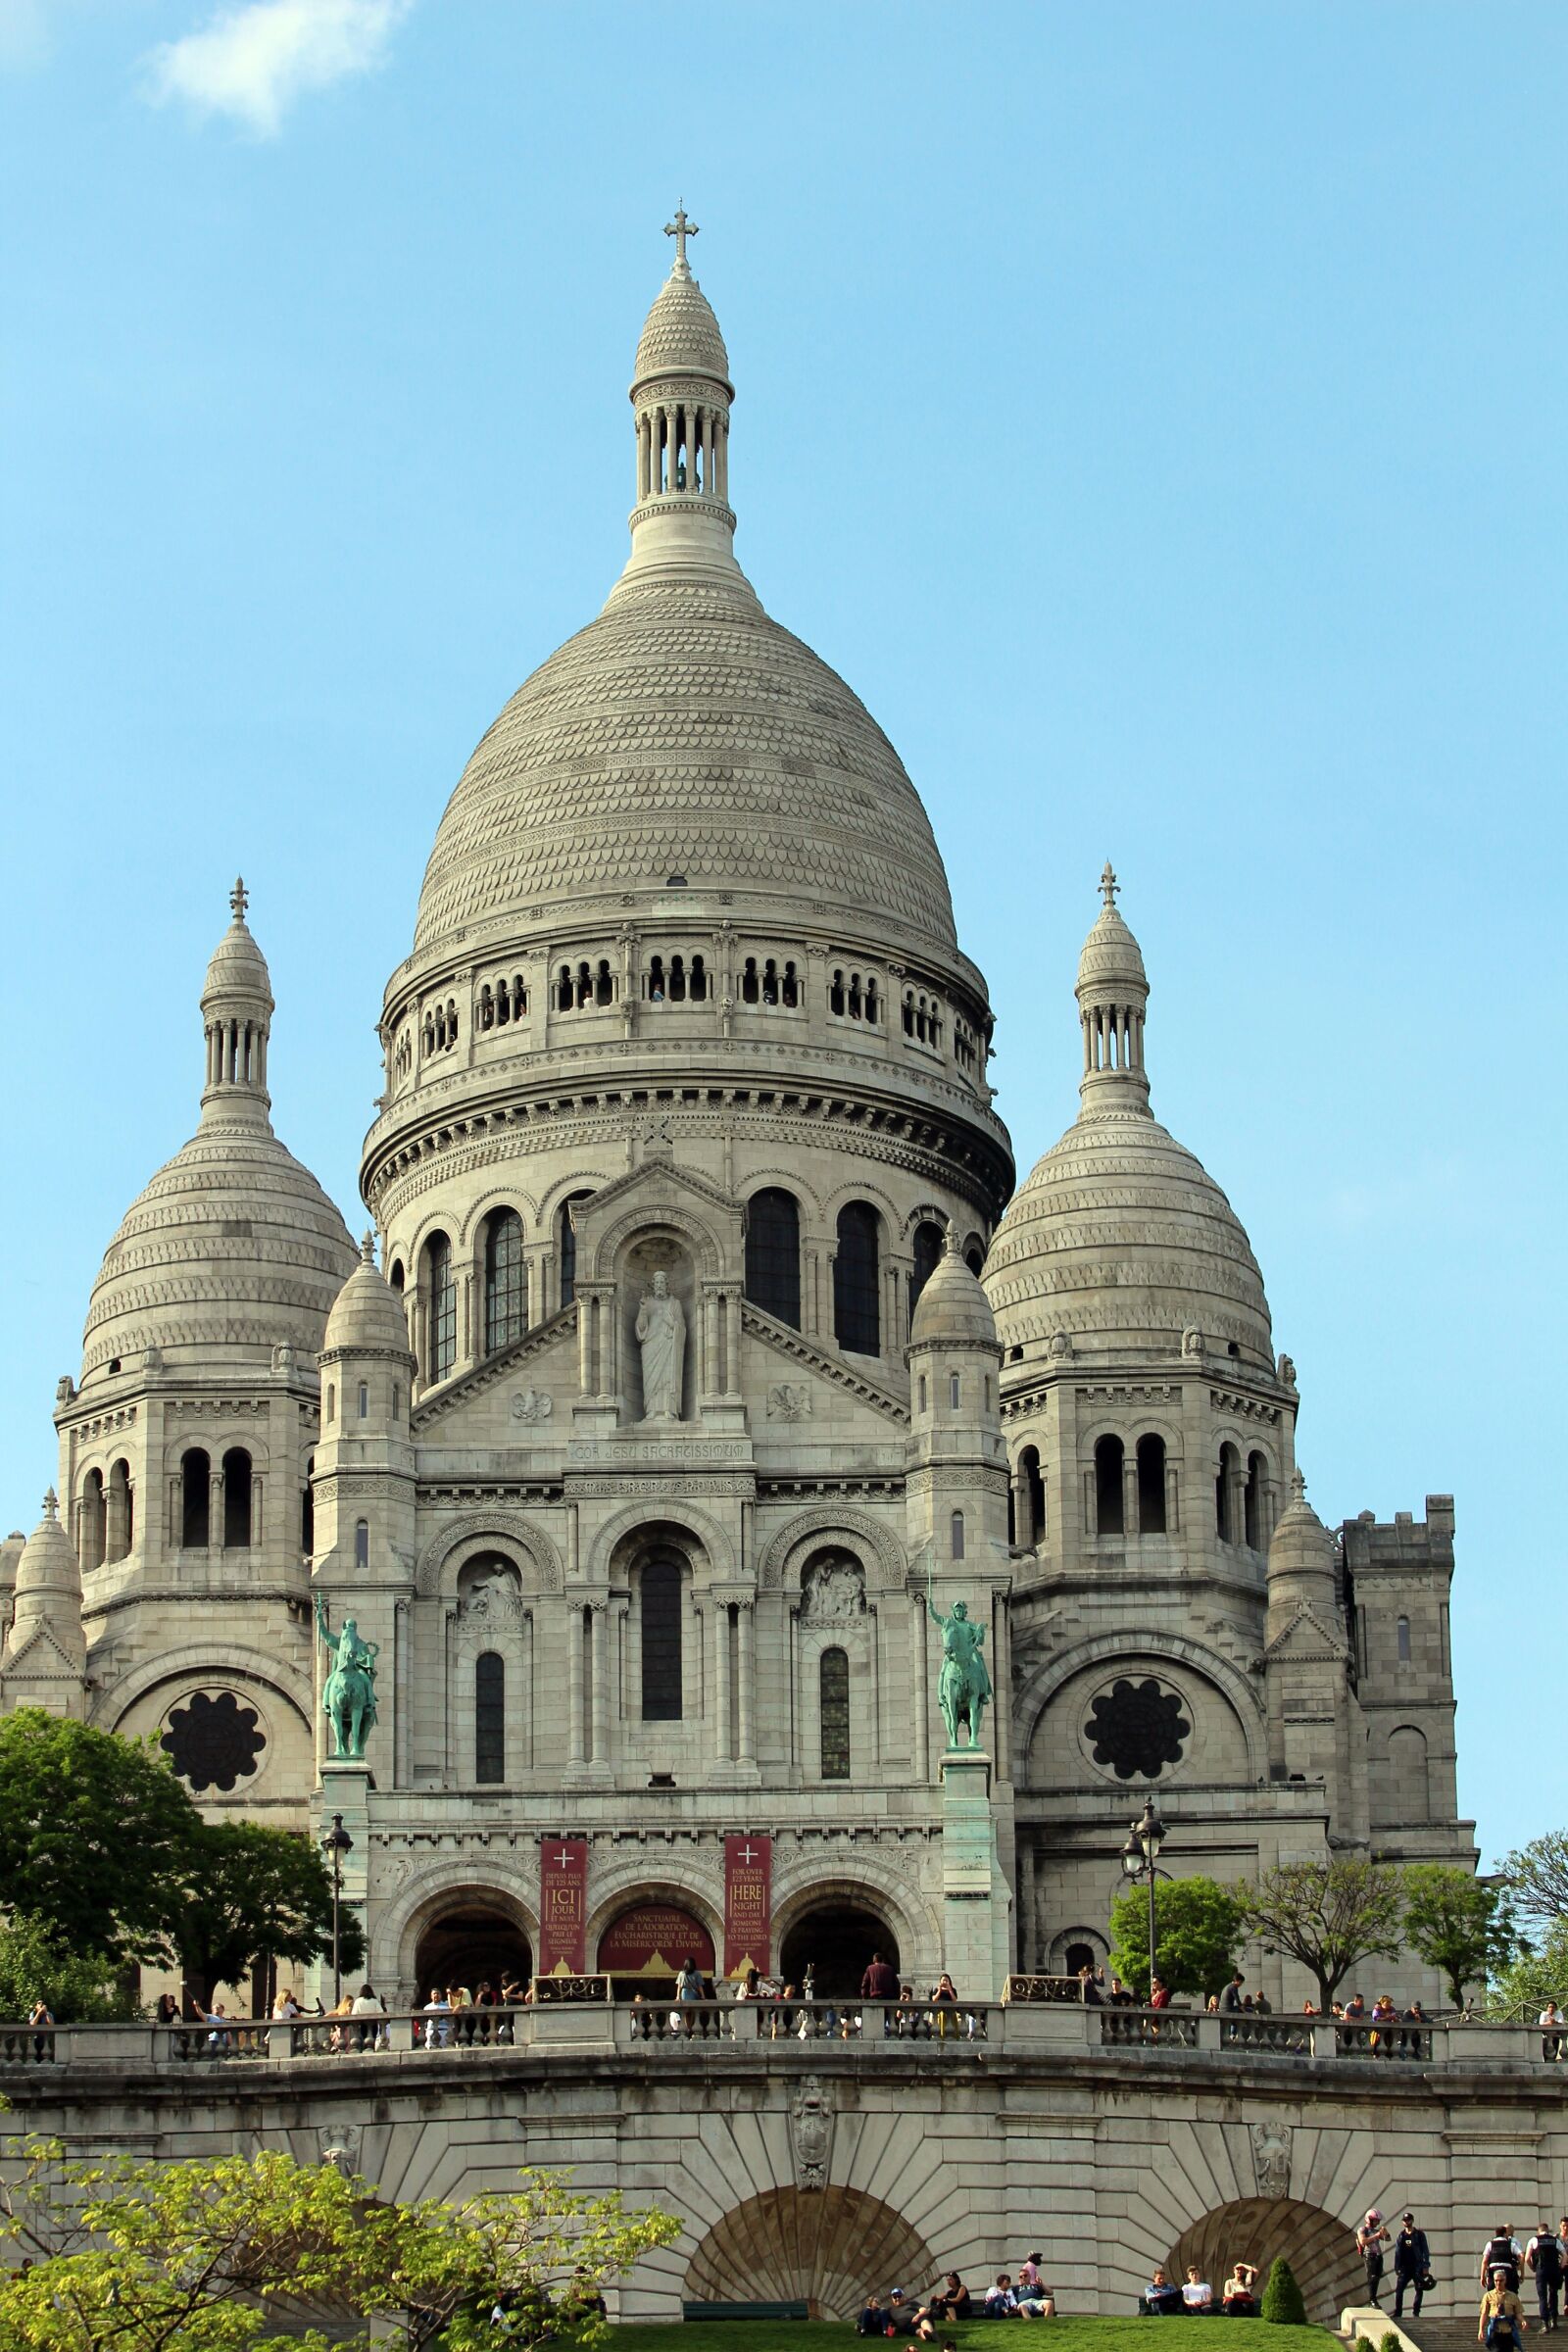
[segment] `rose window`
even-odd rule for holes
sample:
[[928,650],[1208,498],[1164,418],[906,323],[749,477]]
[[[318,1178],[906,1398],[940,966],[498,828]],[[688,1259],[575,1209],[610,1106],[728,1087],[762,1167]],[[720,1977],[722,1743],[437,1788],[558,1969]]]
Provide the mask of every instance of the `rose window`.
[[254,1708],[245,1704],[230,1690],[212,1693],[197,1691],[171,1712],[160,1744],[170,1755],[176,1773],[194,1792],[230,1792],[238,1781],[254,1774],[267,1741]]
[[1084,1734],[1096,1763],[1112,1770],[1118,1779],[1156,1778],[1164,1767],[1178,1763],[1193,1728],[1178,1692],[1164,1689],[1155,1678],[1120,1678],[1093,1700]]

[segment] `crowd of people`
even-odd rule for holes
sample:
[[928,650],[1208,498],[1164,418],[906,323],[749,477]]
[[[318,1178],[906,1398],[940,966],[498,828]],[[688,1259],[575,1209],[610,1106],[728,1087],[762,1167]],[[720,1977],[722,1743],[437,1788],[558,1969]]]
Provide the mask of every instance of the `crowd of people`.
[[[937,2342],[942,2329],[971,2318],[1035,2320],[1055,2317],[1054,2292],[1044,2281],[1039,2267],[1045,2256],[1038,2250],[1027,2255],[1015,2274],[1001,2272],[977,2308],[959,2274],[951,2270],[924,2299],[908,2296],[903,2287],[892,2287],[885,2300],[872,2292],[855,2322],[858,2334],[864,2336],[911,2336],[923,2342]],[[952,2352],[953,2338],[941,2336],[942,2352]]]
[[1521,2296],[1526,2275],[1534,2281],[1539,2325],[1543,2332],[1554,2332],[1559,2325],[1564,2282],[1568,2275],[1568,2216],[1562,2216],[1555,2230],[1544,2219],[1521,2249],[1510,2223],[1499,2223],[1483,2250],[1480,2265],[1481,2301],[1476,2341],[1492,2352],[1523,2352],[1523,2337],[1528,2328]]
[[[759,2033],[765,2038],[857,2038],[864,2029],[864,2013],[854,1998],[819,1996],[813,1964],[808,1964],[799,1981],[764,1975],[755,1966],[746,1970],[728,1997],[736,2004],[761,2005]],[[952,1976],[945,1970],[922,1998],[878,1951],[861,1974],[859,2001],[884,2004],[883,2034],[897,2038],[975,2038],[984,2033],[982,2014],[962,2004]],[[645,2038],[684,2035],[693,2039],[734,2036],[738,2022],[720,2011],[713,1982],[688,1957],[675,1977],[673,2005],[635,1990],[631,2003],[634,2035]]]
[[1217,2294],[1211,2282],[1203,2278],[1200,2266],[1188,2266],[1184,2281],[1173,2280],[1165,2267],[1155,2266],[1149,2285],[1139,2299],[1139,2311],[1153,2316],[1222,2316],[1254,2319],[1259,2313],[1258,2267],[1238,2259]]

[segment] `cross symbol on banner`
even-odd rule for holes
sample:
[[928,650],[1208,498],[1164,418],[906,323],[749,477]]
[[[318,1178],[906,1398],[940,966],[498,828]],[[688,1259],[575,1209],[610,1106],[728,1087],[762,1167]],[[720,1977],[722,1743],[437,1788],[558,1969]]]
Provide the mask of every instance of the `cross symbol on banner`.
[[558,1866],[564,1869],[569,1866],[571,1857],[568,1850],[564,1846],[560,1852],[555,1858]]
[[739,1851],[737,1858],[745,1865],[749,1866],[756,1860],[760,1858],[758,1851],[752,1847],[749,1842]]

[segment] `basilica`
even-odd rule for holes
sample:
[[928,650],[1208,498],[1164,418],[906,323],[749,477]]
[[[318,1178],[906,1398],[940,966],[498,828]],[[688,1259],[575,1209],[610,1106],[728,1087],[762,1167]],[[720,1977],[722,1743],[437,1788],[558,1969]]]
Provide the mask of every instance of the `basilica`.
[[[407,2005],[436,1984],[599,1976],[619,1995],[665,1984],[685,1960],[721,1981],[753,1966],[844,1991],[878,1949],[921,1991],[946,1967],[970,1998],[1102,1959],[1129,1821],[1154,1796],[1170,1870],[1231,1878],[1324,1852],[1474,1863],[1471,1825],[1457,1819],[1448,1611],[1453,1506],[1324,1526],[1296,1464],[1298,1391],[1244,1227],[1215,1181],[1152,1115],[1149,979],[1111,869],[1087,886],[1075,1006],[1047,1007],[1028,1046],[1079,1088],[1077,1116],[1020,1185],[988,1076],[993,1014],[984,974],[959,945],[939,845],[895,748],[848,685],[766,612],[733,553],[730,358],[676,216],[674,264],[644,323],[633,363],[630,554],[601,612],[529,675],[481,739],[438,820],[412,934],[379,1013],[383,1065],[360,1169],[364,1241],[272,1129],[272,988],[242,885],[206,975],[188,1044],[196,1130],[126,1210],[90,1292],[80,1371],[57,1387],[58,1485],[34,1533],[0,1547],[0,1710],[37,1705],[159,1742],[203,1809],[339,1839],[377,1989]],[[943,1657],[956,1617],[990,1683],[950,1720]],[[328,1675],[352,1652],[374,1691],[352,1725],[323,1706]],[[1276,1957],[1248,1960],[1277,2003],[1303,1992]],[[280,1091],[308,1026],[284,1006]],[[1438,1990],[1414,1964],[1387,1972],[1396,1992]]]

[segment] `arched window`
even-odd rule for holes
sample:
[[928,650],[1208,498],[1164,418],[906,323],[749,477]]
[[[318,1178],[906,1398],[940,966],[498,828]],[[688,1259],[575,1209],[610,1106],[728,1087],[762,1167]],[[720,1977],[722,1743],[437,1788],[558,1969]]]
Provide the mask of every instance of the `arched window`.
[[957,1509],[951,1513],[950,1528],[950,1554],[953,1560],[959,1561],[965,1558],[965,1535],[964,1514]]
[[655,1554],[644,1563],[640,1577],[640,1626],[642,1668],[642,1717],[644,1721],[678,1721],[682,1718],[682,1574],[680,1562],[668,1554]]
[[1238,1536],[1236,1504],[1236,1489],[1240,1481],[1240,1456],[1234,1445],[1226,1443],[1221,1448],[1215,1484],[1216,1511],[1216,1532],[1221,1543],[1234,1544]]
[[521,1338],[527,1327],[527,1277],[523,1254],[523,1230],[520,1216],[510,1208],[493,1212],[487,1221],[485,1245],[485,1350],[490,1354]]
[[851,1744],[849,1658],[843,1647],[833,1646],[822,1651],[819,1664],[820,1772],[822,1780],[849,1780],[851,1776]]
[[426,1378],[433,1383],[449,1377],[455,1366],[457,1331],[457,1290],[451,1244],[445,1233],[433,1234],[425,1246],[428,1337]]
[[132,1547],[134,1533],[134,1500],[128,1463],[122,1457],[111,1466],[106,1498],[106,1559],[111,1562],[127,1557]]
[[1165,1487],[1165,1444],[1160,1436],[1151,1433],[1139,1438],[1136,1454],[1139,1507],[1139,1530],[1143,1535],[1167,1533]]
[[387,1278],[391,1288],[402,1298],[405,1288],[405,1270],[401,1259],[395,1259]]
[[249,1548],[253,1541],[252,1516],[253,1467],[250,1453],[240,1446],[225,1451],[222,1464],[223,1517],[223,1548]]
[[1023,1500],[1023,1524],[1014,1541],[1031,1547],[1039,1544],[1045,1534],[1045,1491],[1038,1449],[1031,1445],[1022,1450],[1018,1464],[1019,1476],[1018,1483]]
[[576,1238],[571,1216],[572,1208],[593,1197],[589,1191],[583,1189],[568,1196],[558,1212],[558,1251],[560,1271],[560,1304],[563,1309],[572,1303],[575,1297]]
[[769,1187],[752,1196],[746,1205],[745,1293],[749,1299],[793,1328],[801,1328],[800,1227],[798,1202],[788,1191]]
[[1070,1976],[1078,1976],[1085,1967],[1092,1969],[1096,1966],[1096,1956],[1092,1946],[1085,1942],[1075,1941],[1068,1944],[1064,1955],[1063,1966],[1065,1973]]
[[1247,1482],[1244,1493],[1244,1539],[1248,1547],[1257,1551],[1264,1547],[1264,1525],[1266,1463],[1262,1455],[1255,1451],[1249,1455]]
[[356,1522],[354,1544],[354,1560],[356,1568],[368,1570],[369,1563],[369,1529],[368,1520],[361,1519]]
[[1124,1446],[1120,1437],[1104,1436],[1096,1443],[1095,1453],[1097,1528],[1099,1534],[1120,1536],[1125,1533],[1123,1490]]
[[1396,1619],[1396,1643],[1397,1659],[1399,1663],[1408,1663],[1411,1659],[1411,1644],[1409,1617],[1401,1615]]
[[496,1784],[505,1781],[505,1661],[499,1653],[487,1650],[476,1657],[474,1673],[474,1777],[477,1784]]
[[335,1384],[329,1383],[326,1390],[324,1420],[328,1427],[335,1422],[336,1412],[336,1393]]
[[1431,1817],[1431,1787],[1427,1739],[1418,1727],[1403,1726],[1396,1729],[1390,1737],[1389,1752],[1392,1787],[1389,1791],[1391,1811],[1388,1817],[1409,1824],[1426,1823]]
[[358,1418],[363,1421],[368,1418],[369,1410],[369,1392],[368,1383],[361,1382],[358,1386]]
[[984,1253],[978,1244],[971,1243],[964,1252],[965,1262],[972,1274],[979,1279],[983,1271],[984,1263]]
[[878,1220],[875,1211],[865,1202],[850,1202],[839,1211],[833,1284],[835,1338],[842,1348],[873,1356],[880,1354]]
[[84,1571],[96,1569],[104,1563],[106,1548],[106,1515],[105,1483],[101,1470],[93,1469],[88,1473],[83,1485],[80,1507],[79,1545],[81,1564]]
[[211,1463],[209,1454],[202,1448],[192,1448],[183,1455],[181,1463],[181,1547],[206,1549],[210,1543],[211,1511]]
[[909,1312],[911,1321],[922,1291],[941,1260],[945,1244],[945,1235],[942,1227],[929,1220],[916,1227],[912,1240],[912,1264],[909,1280]]

